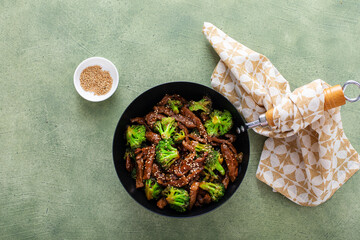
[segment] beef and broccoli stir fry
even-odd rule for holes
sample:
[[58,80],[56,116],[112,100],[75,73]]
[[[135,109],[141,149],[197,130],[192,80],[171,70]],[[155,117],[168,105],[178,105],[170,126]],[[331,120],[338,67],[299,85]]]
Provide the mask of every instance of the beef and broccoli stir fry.
[[242,158],[242,153],[238,153],[232,143],[236,140],[234,135],[230,133],[233,123],[231,113],[225,110],[212,109],[212,100],[206,97],[198,101],[188,101],[179,95],[166,95],[146,116],[133,118],[126,131],[127,149],[124,157],[126,161],[126,167],[136,182],[136,188],[143,188],[147,200],[157,200],[157,206],[162,209],[167,205],[176,211],[183,212],[190,210],[194,207],[200,207],[213,201],[216,202],[222,198],[230,181],[234,182],[238,174],[238,166]]

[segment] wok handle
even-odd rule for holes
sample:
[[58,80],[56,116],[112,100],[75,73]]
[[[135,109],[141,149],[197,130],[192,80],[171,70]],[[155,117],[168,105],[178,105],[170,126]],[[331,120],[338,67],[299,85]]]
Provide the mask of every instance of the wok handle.
[[[355,98],[350,98],[344,94],[345,91],[348,85],[353,85],[357,86],[360,90],[360,82],[358,82],[353,80],[349,80],[345,82],[345,84],[341,87],[340,85],[336,85],[332,87],[324,89],[324,110],[327,110],[344,105],[346,101],[351,102],[355,102],[360,101],[360,94]],[[270,109],[265,113],[260,115],[258,119],[252,122],[248,123],[245,124],[246,129],[249,129],[254,128],[258,126],[265,126],[269,125],[271,126],[275,126],[274,124],[273,113],[274,109]]]
[[[338,85],[335,85],[335,86],[328,88],[327,87],[324,91],[324,110],[328,110],[337,107],[344,105],[346,102],[346,100],[342,86]],[[274,126],[273,115],[273,113],[274,109],[269,109],[265,114],[266,120],[269,126]]]

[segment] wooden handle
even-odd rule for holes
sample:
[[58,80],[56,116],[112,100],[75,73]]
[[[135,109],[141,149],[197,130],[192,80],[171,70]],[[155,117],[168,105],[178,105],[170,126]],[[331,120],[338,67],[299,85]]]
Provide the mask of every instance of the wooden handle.
[[327,110],[344,105],[346,102],[345,96],[341,86],[339,85],[335,85],[335,86],[328,88],[324,90],[324,110]]
[[[335,86],[328,88],[327,87],[324,91],[324,110],[328,110],[337,107],[344,105],[346,102],[345,96],[341,86],[339,85],[335,85]],[[273,119],[273,113],[274,109],[271,109],[266,112],[265,116],[268,123],[271,127],[275,126]]]
[[270,125],[271,127],[275,126],[273,119],[273,113],[274,109],[273,108],[269,110],[268,110],[265,115],[266,117],[266,121],[267,119],[268,125]]

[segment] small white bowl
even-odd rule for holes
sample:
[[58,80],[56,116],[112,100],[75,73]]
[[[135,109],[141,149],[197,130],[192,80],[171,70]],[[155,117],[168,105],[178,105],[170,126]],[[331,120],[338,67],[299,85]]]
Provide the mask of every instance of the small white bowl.
[[[118,87],[119,77],[117,69],[114,64],[110,61],[104,58],[100,57],[93,57],[86,59],[78,65],[78,66],[75,71],[74,76],[74,84],[76,89],[80,96],[89,101],[95,102],[99,102],[107,99],[113,95],[117,88]],[[83,89],[80,84],[80,75],[84,69],[90,66],[95,66],[93,65],[98,65],[102,67],[102,70],[107,71],[109,71],[109,73],[113,80],[112,87],[108,93],[104,95],[96,95],[92,92],[88,92]]]

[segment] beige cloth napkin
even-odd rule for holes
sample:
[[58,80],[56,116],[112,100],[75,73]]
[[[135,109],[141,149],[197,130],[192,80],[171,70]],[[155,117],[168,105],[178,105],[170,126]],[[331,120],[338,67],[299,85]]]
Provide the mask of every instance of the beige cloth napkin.
[[343,131],[339,107],[324,112],[324,97],[323,90],[330,86],[322,80],[316,80],[291,92],[289,84],[267,58],[239,43],[210,23],[204,23],[203,32],[221,59],[217,65],[211,77],[211,85],[231,101],[248,122],[257,120],[260,114],[265,113],[268,109],[274,108],[275,127],[258,127],[253,130],[262,135],[269,137],[265,142],[256,175],[257,178],[296,203],[305,206],[315,206],[324,202],[360,168],[360,160],[359,156],[346,137]]

